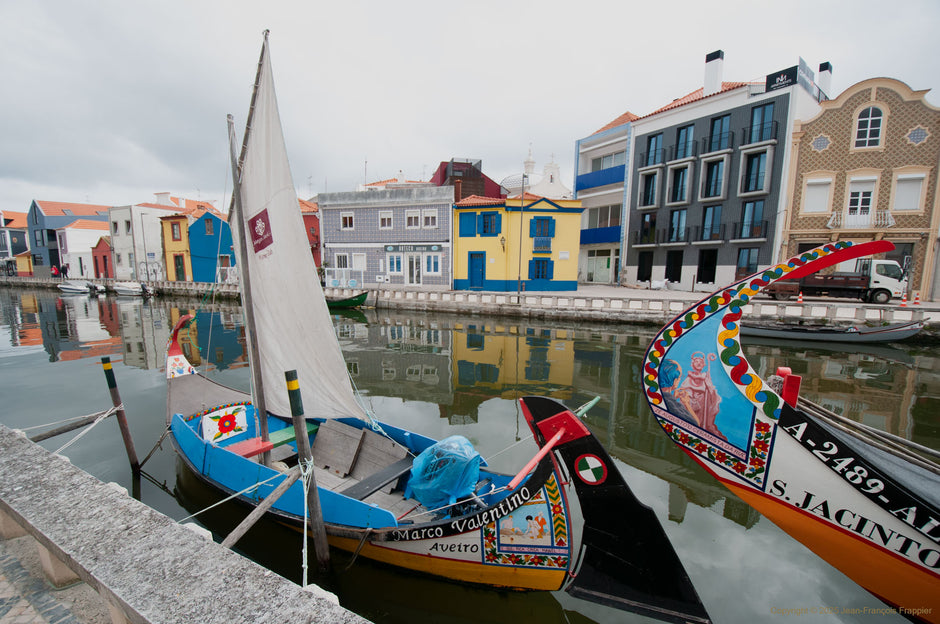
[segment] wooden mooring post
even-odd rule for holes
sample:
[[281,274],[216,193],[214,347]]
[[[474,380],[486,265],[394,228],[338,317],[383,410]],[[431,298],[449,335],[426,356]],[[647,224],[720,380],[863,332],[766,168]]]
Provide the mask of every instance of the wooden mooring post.
[[308,515],[308,522],[312,535],[316,555],[321,573],[329,570],[329,547],[321,509],[317,484],[313,469],[313,458],[307,431],[301,394],[296,369],[285,372],[294,429],[296,437],[299,461],[309,469],[309,483],[304,485],[309,489],[306,496]]
[[109,356],[103,356],[101,360],[103,368],[111,396],[113,405],[117,409],[116,414],[122,436],[132,470],[135,475],[140,474],[140,466],[125,414],[119,392],[117,388],[116,381]]

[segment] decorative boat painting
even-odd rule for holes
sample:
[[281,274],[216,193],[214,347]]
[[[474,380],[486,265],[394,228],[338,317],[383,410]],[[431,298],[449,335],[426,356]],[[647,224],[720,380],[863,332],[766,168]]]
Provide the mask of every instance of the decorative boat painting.
[[940,616],[940,453],[838,416],[798,396],[800,378],[783,367],[763,379],[744,357],[739,339],[741,321],[751,298],[766,286],[781,278],[793,279],[851,259],[894,249],[887,240],[856,244],[840,241],[809,251],[712,294],[674,319],[652,341],[644,361],[643,384],[647,401],[665,433],[691,457],[739,497],[863,587],[910,618],[936,622]]

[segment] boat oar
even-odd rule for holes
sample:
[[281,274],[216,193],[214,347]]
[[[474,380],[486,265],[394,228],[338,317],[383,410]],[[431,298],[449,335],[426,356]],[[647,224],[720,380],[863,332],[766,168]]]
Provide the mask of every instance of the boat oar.
[[518,473],[510,482],[507,486],[507,489],[511,490],[515,488],[525,477],[558,442],[565,433],[565,428],[561,427],[555,434]]

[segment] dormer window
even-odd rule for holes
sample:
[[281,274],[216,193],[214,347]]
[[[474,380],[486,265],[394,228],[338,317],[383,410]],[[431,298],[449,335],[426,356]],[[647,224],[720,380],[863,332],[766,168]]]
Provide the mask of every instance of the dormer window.
[[860,112],[857,120],[855,144],[855,148],[875,147],[879,147],[882,131],[883,113],[880,108],[872,106],[864,109]]

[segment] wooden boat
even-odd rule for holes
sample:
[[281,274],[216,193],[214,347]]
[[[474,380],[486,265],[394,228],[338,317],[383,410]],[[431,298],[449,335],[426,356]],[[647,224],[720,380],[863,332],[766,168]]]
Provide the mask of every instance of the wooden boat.
[[819,341],[849,343],[893,342],[908,339],[919,333],[924,327],[924,321],[913,321],[882,326],[836,326],[806,325],[790,323],[775,323],[769,324],[741,322],[740,331],[741,336],[808,341]]
[[[739,340],[742,309],[756,293],[779,278],[796,278],[843,261],[894,249],[887,240],[858,244],[840,241],[812,250],[714,293],[676,318],[655,337],[645,356],[643,385],[650,408],[667,435],[689,455],[729,489],[806,546],[906,617],[937,623],[940,616],[940,453],[842,418],[798,396],[799,378],[783,368],[771,379],[764,381],[744,358]],[[752,553],[765,558],[772,565],[773,553]]]
[[342,309],[355,308],[364,305],[368,296],[368,291],[364,291],[348,297],[326,297],[327,304],[330,309]]
[[70,294],[79,294],[86,295],[96,293],[96,286],[90,282],[82,280],[68,280],[56,285],[63,293]]
[[[708,622],[708,616],[655,515],[633,495],[610,456],[574,412],[550,398],[521,398],[521,409],[533,434],[532,460],[514,476],[489,470],[465,439],[452,437],[439,441],[376,420],[362,405],[352,387],[301,223],[276,106],[266,34],[240,158],[236,158],[231,116],[229,124],[235,186],[232,217],[238,225],[236,243],[252,375],[252,396],[217,384],[199,374],[186,359],[181,333],[191,318],[185,315],[174,327],[167,351],[167,417],[173,443],[185,463],[201,480],[253,507],[287,479],[282,469],[299,462],[296,433],[306,437],[313,451],[313,466],[303,462],[304,472],[312,471],[329,545],[381,562],[458,581],[530,590],[566,590],[573,596],[671,621]],[[280,523],[304,530],[306,506],[301,480],[294,482],[267,512]],[[292,426],[291,406],[307,405],[306,433],[302,421]],[[284,378],[286,368],[297,368],[290,396]],[[576,496],[583,521],[574,521],[569,497]]]

